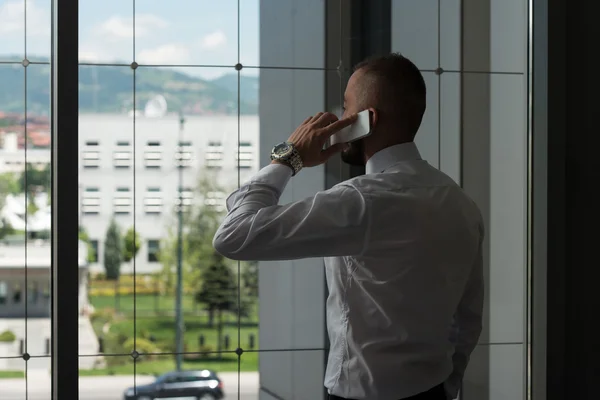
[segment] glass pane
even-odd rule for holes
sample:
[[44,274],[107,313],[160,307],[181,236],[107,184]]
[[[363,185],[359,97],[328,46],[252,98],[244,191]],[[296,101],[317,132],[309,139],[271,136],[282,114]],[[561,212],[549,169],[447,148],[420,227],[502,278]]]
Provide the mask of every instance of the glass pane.
[[136,61],[141,65],[199,65],[232,66],[236,64],[238,59],[237,12],[238,0],[221,0],[217,2],[209,0],[177,0],[170,3],[166,3],[162,1],[137,1],[135,11],[135,41]]
[[[212,246],[212,236],[224,210],[224,193],[237,179],[234,155],[237,136],[237,85],[227,86],[230,81],[237,82],[237,74],[233,68],[156,68],[140,67],[136,74],[136,94],[139,112],[136,117],[136,203],[143,207],[136,215],[135,225],[142,244],[141,254],[135,258],[136,272],[136,299],[135,320],[138,345],[150,341],[160,352],[233,351],[237,346],[237,264],[223,259],[216,259]],[[177,296],[178,268],[181,268],[181,289],[182,341],[178,342]],[[227,171],[226,179],[219,180],[219,171]]]
[[[134,61],[133,42],[134,23],[133,18],[133,1],[108,0],[103,2],[93,1],[79,1],[79,61],[87,63],[112,63],[128,65]],[[147,29],[154,30],[155,26],[151,26]]]
[[[118,356],[105,356],[99,359],[97,368],[92,370],[86,369],[80,369],[79,376],[79,400],[98,400],[127,399],[136,397],[124,397],[128,394],[135,393],[136,386],[148,383],[149,379],[144,379],[134,380],[135,370],[134,360],[131,355],[122,355]],[[85,357],[79,357],[80,366],[89,364]]]
[[[42,276],[47,275],[49,266],[45,251],[47,243],[41,242],[39,247],[40,253],[35,263],[27,258],[33,246],[29,232],[35,210],[35,205],[28,208],[31,190],[31,180],[27,179],[31,174],[31,169],[27,165],[27,138],[31,138],[25,99],[26,88],[25,83],[26,69],[22,64],[0,65],[0,79],[7,82],[6,88],[0,96],[0,135],[3,139],[0,154],[0,247],[2,255],[0,263],[0,376],[11,379],[0,389],[3,398],[25,398],[25,377],[27,366],[25,359],[31,360],[27,353],[28,337],[28,314],[27,310],[28,278],[29,273],[35,274],[30,266],[37,264]],[[46,325],[48,314],[45,319],[40,325]],[[34,366],[39,367],[39,363],[33,362]]]
[[50,63],[51,41],[51,0],[25,0],[26,6],[26,58],[31,61],[46,63]]
[[128,239],[132,237],[136,210],[134,191],[133,152],[134,124],[134,70],[129,67],[87,65],[80,67],[79,164],[80,244],[87,252],[88,269],[80,269],[80,289],[81,315],[79,327],[79,354],[87,356],[80,359],[80,370],[85,374],[102,367],[101,357],[92,357],[98,354],[129,354],[134,349],[133,340],[135,327],[131,318],[135,303],[133,273],[134,265],[131,259]]
[[240,11],[239,28],[239,43],[240,51],[239,62],[245,66],[256,66],[260,65],[259,56],[260,39],[259,34],[259,26],[260,0],[245,0],[239,2]]
[[[50,122],[50,65],[31,64],[26,68],[27,78],[27,115],[26,174],[20,178],[27,195],[27,273],[25,277],[23,297],[26,316],[26,352],[33,357],[47,356],[50,352],[51,326],[50,317],[50,275],[51,253],[50,233],[51,229],[51,203],[50,199],[51,187],[50,153],[51,145]],[[28,363],[28,370],[41,368],[48,372],[50,365],[50,358],[39,359],[33,358]]]
[[[187,353],[183,355],[182,371],[177,372],[173,354],[141,355],[136,363],[136,380],[139,393],[147,395],[151,398],[204,398],[201,396],[213,396],[208,398],[220,399],[223,394],[225,399],[237,399],[238,387],[238,356],[234,353]],[[143,387],[140,382],[149,382]]]
[[45,400],[51,398],[51,358],[48,356],[31,356],[26,362],[27,371],[26,372],[27,392],[23,399],[30,400]]
[[25,0],[3,0],[0,4],[0,33],[3,39],[0,43],[0,61],[21,61],[25,56]]
[[[26,399],[27,388],[26,377],[25,379],[26,362],[20,357],[6,358],[7,347],[11,346],[11,344],[7,342],[0,342],[0,352],[3,352],[0,356],[0,398],[8,400],[21,400]],[[47,396],[48,392],[46,390],[41,392]],[[40,399],[45,397],[37,397]]]

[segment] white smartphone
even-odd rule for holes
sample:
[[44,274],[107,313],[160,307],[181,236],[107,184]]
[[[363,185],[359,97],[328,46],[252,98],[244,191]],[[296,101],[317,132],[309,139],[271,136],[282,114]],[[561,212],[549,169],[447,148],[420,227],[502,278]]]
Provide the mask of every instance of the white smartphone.
[[330,137],[329,145],[331,146],[340,143],[350,143],[368,136],[371,134],[371,114],[369,110],[365,110],[357,114],[357,120],[351,125],[341,130]]

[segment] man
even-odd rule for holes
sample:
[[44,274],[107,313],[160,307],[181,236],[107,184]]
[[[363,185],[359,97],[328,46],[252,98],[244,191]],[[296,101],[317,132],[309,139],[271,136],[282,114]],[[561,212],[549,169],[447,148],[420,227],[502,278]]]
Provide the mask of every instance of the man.
[[[325,260],[329,296],[327,302],[327,324],[331,344],[325,380],[331,399],[394,400],[398,399],[443,400],[456,397],[469,357],[477,342],[481,330],[483,294],[482,250],[483,224],[478,208],[452,179],[422,160],[413,141],[425,111],[426,90],[422,75],[412,62],[397,53],[364,62],[358,65],[346,88],[344,118],[338,119],[330,113],[320,113],[305,120],[285,143],[274,146],[272,162],[227,199],[228,214],[214,238],[215,249],[227,257],[239,260],[283,260],[323,256]],[[315,196],[286,205],[278,205],[279,198],[289,180],[303,168],[319,165],[340,150],[346,163],[366,165],[366,175],[353,178]],[[373,134],[349,145],[324,148],[330,136],[355,120],[357,111],[371,110]]]

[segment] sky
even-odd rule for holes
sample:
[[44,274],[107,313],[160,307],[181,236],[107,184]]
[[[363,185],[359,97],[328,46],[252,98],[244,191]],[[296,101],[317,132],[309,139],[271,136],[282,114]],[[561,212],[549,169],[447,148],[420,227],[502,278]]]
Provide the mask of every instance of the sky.
[[[221,65],[234,66],[238,61],[238,0],[135,0],[135,19],[134,14],[134,0],[79,0],[79,57],[81,62],[104,63],[131,63],[134,59],[134,35],[135,39],[135,60],[140,64],[167,65],[179,64],[188,65]],[[5,56],[24,56],[27,50],[27,59],[34,60],[50,55],[51,0],[0,0],[0,60]],[[239,62],[245,65],[259,65],[259,0],[240,0]],[[234,71],[230,68],[185,68],[185,72],[209,79]]]

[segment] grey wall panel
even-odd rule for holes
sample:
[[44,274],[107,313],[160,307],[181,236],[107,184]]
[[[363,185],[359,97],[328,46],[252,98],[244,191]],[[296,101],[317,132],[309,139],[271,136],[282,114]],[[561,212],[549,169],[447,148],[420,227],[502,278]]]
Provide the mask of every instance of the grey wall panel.
[[461,400],[507,400],[524,399],[525,374],[524,365],[521,361],[523,354],[523,344],[513,345],[481,345],[474,350],[463,385]]
[[439,31],[438,22],[438,0],[392,0],[392,40],[391,47],[392,51],[401,53],[410,59],[421,69],[433,70],[438,67],[438,35]]
[[[259,263],[259,295],[260,317],[259,343],[261,352],[259,356],[261,399],[269,399],[271,395],[285,399],[317,399],[323,396],[324,354],[320,352],[301,351],[307,348],[323,348],[325,339],[324,309],[325,305],[325,284],[322,260],[309,259],[290,262],[277,262]],[[261,4],[260,44],[261,66],[307,67],[323,68],[325,64],[325,36],[324,31],[325,1],[273,1],[263,0]],[[260,70],[260,120],[261,166],[269,164],[269,150],[274,144],[286,140],[297,126],[307,117],[325,109],[325,70],[283,69],[267,69]],[[305,198],[324,188],[325,182],[324,166],[304,170],[292,180],[282,195],[281,204]]]
[[415,138],[415,142],[420,150],[421,156],[433,166],[438,167],[439,163],[439,89],[438,84],[439,76],[432,72],[422,72],[427,88],[427,98],[426,109],[421,126]]

